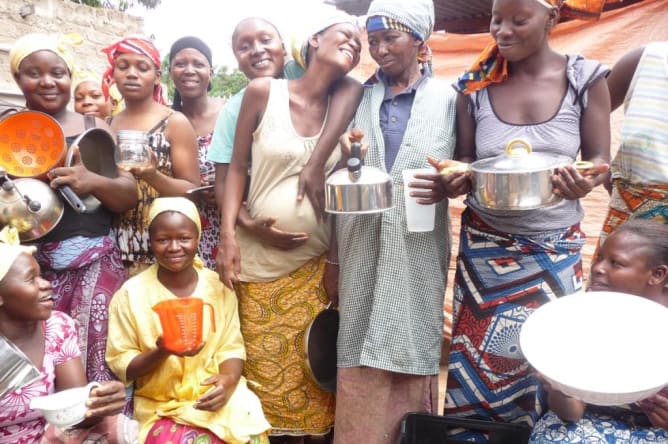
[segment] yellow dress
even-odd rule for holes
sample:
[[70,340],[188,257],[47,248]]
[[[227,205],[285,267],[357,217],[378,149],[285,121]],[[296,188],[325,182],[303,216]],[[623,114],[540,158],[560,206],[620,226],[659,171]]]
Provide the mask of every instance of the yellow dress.
[[242,444],[248,442],[252,436],[261,434],[269,430],[270,426],[264,416],[259,399],[246,387],[246,380],[242,377],[227,404],[218,412],[199,411],[193,407],[195,401],[212,386],[201,386],[200,382],[218,373],[219,364],[230,358],[245,359],[245,351],[239,324],[236,294],[222,285],[215,273],[197,266],[198,281],[194,296],[213,306],[216,329],[214,333],[205,309],[203,332],[204,347],[196,356],[183,358],[171,355],[154,371],[133,381],[127,380],[126,371],[131,361],[140,354],[156,347],[156,340],[161,334],[160,320],[152,307],[160,301],[177,298],[157,280],[158,265],[153,265],[147,270],[128,280],[114,296],[109,306],[109,333],[106,356],[107,362],[114,373],[126,384],[134,383],[134,417],[140,424],[140,442],[143,442],[152,425],[161,417],[167,417],[178,423],[191,425],[208,429],[221,439],[232,444]]

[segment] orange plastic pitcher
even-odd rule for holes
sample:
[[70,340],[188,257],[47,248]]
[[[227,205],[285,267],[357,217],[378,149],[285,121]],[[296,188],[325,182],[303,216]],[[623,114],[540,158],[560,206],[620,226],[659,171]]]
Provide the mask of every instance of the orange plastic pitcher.
[[214,332],[215,328],[214,310],[211,304],[203,302],[201,298],[187,297],[167,300],[160,302],[151,308],[159,315],[159,317],[163,333],[163,343],[167,349],[176,352],[185,352],[197,348],[202,342],[203,318],[203,309],[205,305],[209,307],[211,323]]

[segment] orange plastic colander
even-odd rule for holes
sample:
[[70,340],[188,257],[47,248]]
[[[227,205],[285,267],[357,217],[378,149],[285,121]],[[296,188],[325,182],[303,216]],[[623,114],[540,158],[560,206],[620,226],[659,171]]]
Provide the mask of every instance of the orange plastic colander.
[[12,177],[45,177],[47,172],[63,163],[67,149],[63,130],[59,123],[52,117],[44,113],[36,111],[21,111],[7,116],[0,120],[0,166]]
[[214,310],[211,304],[203,302],[201,298],[190,297],[188,298],[179,298],[162,301],[153,306],[152,309],[158,314],[163,332],[163,343],[167,349],[180,353],[196,349],[202,342],[203,318],[203,307],[207,305],[210,310],[210,318],[213,331],[215,331],[215,327]]

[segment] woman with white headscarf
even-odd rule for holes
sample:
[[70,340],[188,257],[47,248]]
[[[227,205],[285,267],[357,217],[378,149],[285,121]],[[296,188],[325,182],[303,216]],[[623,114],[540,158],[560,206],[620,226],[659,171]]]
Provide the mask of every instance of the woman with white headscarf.
[[413,411],[435,412],[437,405],[437,386],[443,323],[443,303],[450,244],[448,208],[438,176],[433,174],[422,175],[425,185],[414,188],[413,194],[423,202],[436,204],[435,229],[428,232],[408,232],[404,202],[402,170],[429,167],[428,156],[438,159],[451,158],[454,148],[454,94],[447,83],[431,76],[427,40],[432,32],[434,13],[432,1],[375,0],[370,7],[366,24],[371,55],[380,67],[374,76],[366,82],[364,95],[351,127],[362,130],[368,149],[364,164],[387,171],[392,178],[394,207],[386,212],[370,215],[337,215],[338,258],[336,248],[330,251],[330,261],[339,263],[340,327],[338,341],[337,405],[335,420],[335,443],[355,443],[382,444],[395,442],[398,438],[400,421],[405,413]]

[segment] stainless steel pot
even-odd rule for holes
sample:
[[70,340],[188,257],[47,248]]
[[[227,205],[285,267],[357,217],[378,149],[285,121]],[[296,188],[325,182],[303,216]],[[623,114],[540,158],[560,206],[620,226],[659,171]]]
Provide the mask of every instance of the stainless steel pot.
[[360,157],[361,144],[356,142],[351,145],[351,156],[347,162],[347,167],[337,170],[326,180],[325,191],[325,211],[332,213],[356,213],[360,214],[381,212],[392,208],[392,179],[387,173],[374,167],[364,166]]
[[4,170],[0,170],[0,226],[9,225],[16,228],[22,242],[28,242],[36,240],[47,234],[55,227],[62,217],[64,211],[63,202],[49,186],[40,180],[31,178],[9,179]]
[[[504,154],[491,158],[475,161],[470,166],[472,182],[472,195],[481,206],[491,209],[500,210],[528,210],[552,206],[560,202],[563,198],[553,193],[552,176],[557,168],[572,164],[570,157],[533,152],[531,144],[523,139],[513,139],[507,143]],[[579,169],[586,169],[594,166],[589,162],[577,162],[574,166]]]

